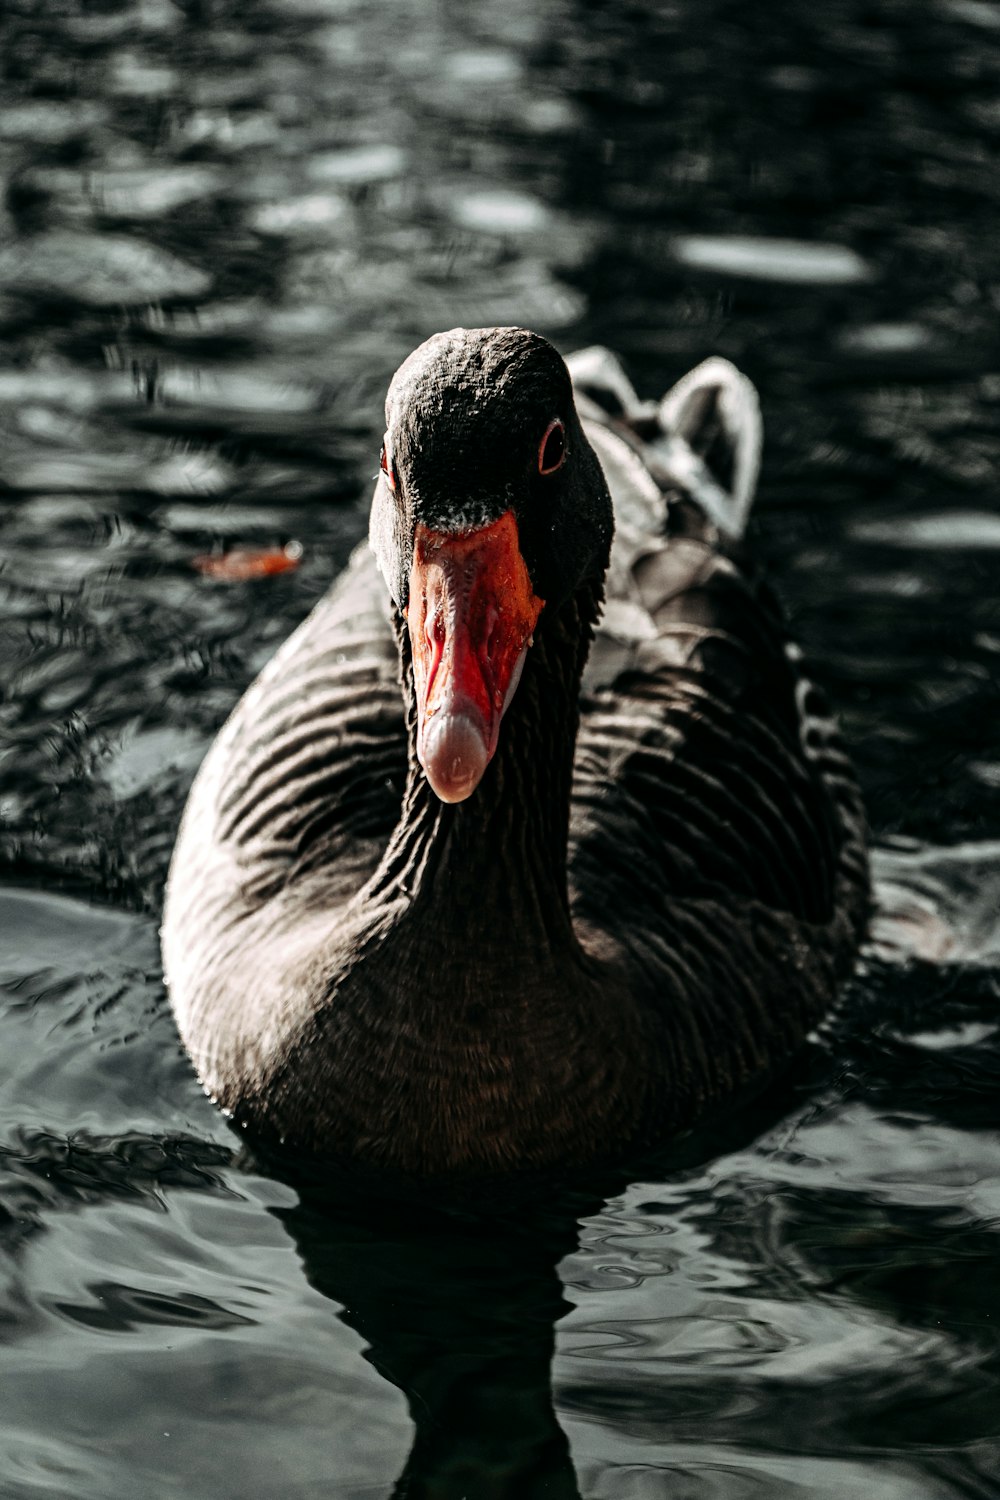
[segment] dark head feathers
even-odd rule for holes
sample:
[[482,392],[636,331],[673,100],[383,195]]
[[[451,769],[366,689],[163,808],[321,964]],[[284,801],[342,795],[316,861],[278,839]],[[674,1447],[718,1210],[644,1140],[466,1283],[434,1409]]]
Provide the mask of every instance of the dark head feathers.
[[[511,509],[517,518],[521,545],[536,593],[551,604],[561,603],[584,579],[600,574],[606,565],[612,533],[612,508],[603,474],[577,418],[569,373],[561,356],[542,336],[521,328],[458,329],[433,336],[410,355],[393,377],[386,400],[386,449],[396,488],[381,476],[372,507],[371,540],[387,583],[399,607],[405,606],[414,528],[419,522],[433,530],[467,530],[487,525]],[[567,459],[558,473],[539,473],[539,447],[554,418],[565,424]]]

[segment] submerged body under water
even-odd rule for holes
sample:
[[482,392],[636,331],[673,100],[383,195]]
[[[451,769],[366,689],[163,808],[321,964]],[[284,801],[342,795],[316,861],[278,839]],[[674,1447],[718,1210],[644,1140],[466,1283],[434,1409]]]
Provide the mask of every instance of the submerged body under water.
[[[577,2],[546,12],[323,0],[204,7],[143,4],[8,9],[0,20],[0,330],[0,653],[5,681],[0,709],[0,1225],[3,1267],[0,1492],[6,1500],[164,1500],[168,1497],[538,1496],[939,1500],[1000,1495],[1000,1309],[995,1272],[1000,1206],[1000,764],[998,760],[1000,361],[995,331],[999,50],[991,7],[973,4],[778,6],[764,26],[728,0],[698,10],[649,3],[612,17]],[[654,394],[711,351],[744,366],[762,392],[766,454],[753,539],[841,716],[867,796],[879,906],[858,978],[789,1074],[757,1101],[616,1180],[551,1184],[543,1200],[430,1205],[302,1179],[287,1163],[253,1159],[199,1091],[164,1002],[156,940],[163,876],[188,784],[216,729],[247,683],[325,588],[362,532],[387,377],[412,344],[441,326],[502,322],[535,325],[565,350],[599,340],[621,353],[641,393]]]

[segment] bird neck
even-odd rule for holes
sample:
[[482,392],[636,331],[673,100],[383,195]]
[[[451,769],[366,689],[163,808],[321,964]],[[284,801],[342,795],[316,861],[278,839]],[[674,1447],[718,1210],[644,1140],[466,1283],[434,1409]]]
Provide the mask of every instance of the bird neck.
[[408,633],[401,618],[397,627],[408,733],[408,774],[400,819],[375,879],[372,894],[391,903],[402,899],[433,927],[443,918],[452,929],[478,941],[478,952],[545,951],[575,943],[568,905],[566,859],[574,752],[579,713],[580,681],[600,605],[600,584],[581,588],[562,608],[540,619],[518,688],[502,723],[497,751],[474,794],[454,806],[442,803],[428,784],[416,754],[417,718]]

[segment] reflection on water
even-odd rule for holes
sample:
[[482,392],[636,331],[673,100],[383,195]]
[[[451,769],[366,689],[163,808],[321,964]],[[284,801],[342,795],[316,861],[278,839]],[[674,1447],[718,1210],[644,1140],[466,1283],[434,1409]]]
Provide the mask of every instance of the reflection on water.
[[[971,2],[776,4],[764,20],[731,1],[475,8],[420,0],[142,0],[40,7],[23,0],[0,14],[0,725],[0,1311],[5,1327],[0,1458],[5,1500],[364,1496],[809,1497],[995,1498],[1000,1455],[996,1280],[1000,759],[996,474],[1000,473],[1000,350],[996,341],[1000,50],[994,7]],[[320,594],[361,532],[387,376],[418,339],[442,326],[509,321],[533,324],[565,346],[609,342],[651,395],[712,350],[734,357],[760,385],[768,437],[757,538],[855,745],[877,841],[882,905],[866,970],[789,1080],[718,1134],[620,1180],[549,1191],[544,1206],[362,1205],[352,1184],[317,1189],[248,1159],[194,1085],[163,1004],[154,932],[164,870],[187,784],[212,734],[250,677]],[[227,553],[297,561],[281,571],[218,562]]]

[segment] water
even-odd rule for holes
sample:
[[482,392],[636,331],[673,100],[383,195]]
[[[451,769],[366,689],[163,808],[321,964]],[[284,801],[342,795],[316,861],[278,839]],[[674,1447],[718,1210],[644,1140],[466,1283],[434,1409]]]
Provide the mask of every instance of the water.
[[[0,490],[3,696],[0,700],[0,1238],[3,1272],[0,1491],[5,1500],[196,1500],[387,1496],[396,1494],[700,1500],[945,1500],[1000,1496],[1000,1121],[1000,708],[998,235],[1000,20],[982,0],[739,4],[459,5],[456,0],[182,0],[8,0],[0,15]],[[156,923],[166,862],[188,782],[214,731],[253,673],[322,591],[362,531],[387,377],[416,341],[442,326],[500,321],[533,324],[568,349],[597,339],[615,346],[647,395],[713,350],[734,358],[761,387],[768,443],[755,534],[807,649],[840,707],[869,801],[882,906],[860,979],[789,1078],[725,1127],[622,1179],[553,1191],[546,1202],[431,1214],[420,1203],[366,1204],[351,1183],[320,1189],[249,1157],[199,1092],[174,1036],[159,980]],[[264,577],[229,577],[217,558],[236,547],[289,562]]]

